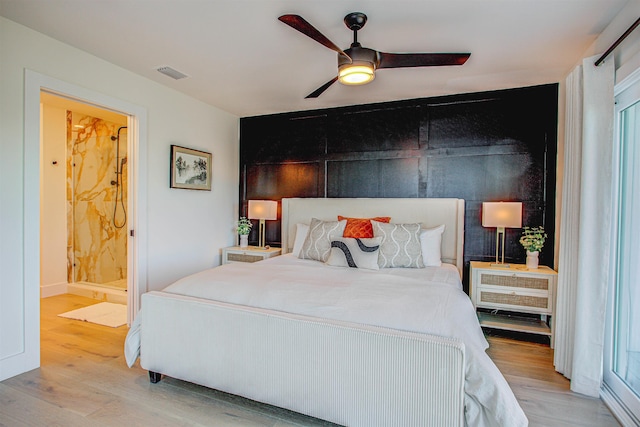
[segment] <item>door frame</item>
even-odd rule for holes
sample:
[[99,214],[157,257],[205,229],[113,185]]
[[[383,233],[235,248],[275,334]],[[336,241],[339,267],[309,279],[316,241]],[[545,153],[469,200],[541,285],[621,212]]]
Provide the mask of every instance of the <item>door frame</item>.
[[25,348],[26,358],[39,364],[40,344],[40,210],[40,93],[46,92],[128,116],[128,196],[127,206],[129,213],[127,253],[128,323],[132,323],[139,309],[140,295],[147,291],[147,235],[146,231],[147,207],[146,197],[147,191],[147,112],[146,108],[30,70],[25,69],[24,111],[24,234]]

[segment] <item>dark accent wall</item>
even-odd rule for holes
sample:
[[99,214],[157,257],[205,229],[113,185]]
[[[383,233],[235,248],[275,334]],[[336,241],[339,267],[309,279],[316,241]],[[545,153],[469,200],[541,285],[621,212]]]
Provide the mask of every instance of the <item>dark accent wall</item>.
[[[544,226],[550,237],[541,254],[541,264],[552,266],[555,208],[558,85],[553,84],[525,88],[308,111],[244,118],[240,119],[240,211],[246,215],[247,201],[251,199],[279,200],[284,197],[452,197],[466,199],[464,260],[467,270],[470,260],[492,260],[495,255],[495,230],[481,227],[481,206],[483,201],[522,201],[524,206],[523,225]],[[524,263],[525,252],[518,242],[521,229],[507,229],[506,261]],[[267,221],[267,244],[280,245],[280,221]],[[253,232],[249,240],[257,242],[257,233]]]

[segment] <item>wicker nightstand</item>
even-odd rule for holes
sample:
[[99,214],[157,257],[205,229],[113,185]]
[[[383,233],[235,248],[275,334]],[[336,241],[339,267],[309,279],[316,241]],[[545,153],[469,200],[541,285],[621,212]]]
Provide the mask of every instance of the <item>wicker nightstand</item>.
[[241,248],[238,246],[233,246],[222,249],[222,264],[226,264],[234,262],[239,262],[250,263],[260,261],[269,258],[277,256],[281,254],[281,248],[274,248],[264,249],[250,246],[246,248]]
[[[517,264],[511,264],[509,268],[499,267],[492,267],[490,262],[471,261],[469,294],[475,307],[493,310],[492,312],[478,311],[478,317],[482,326],[497,329],[502,329],[550,336],[551,347],[554,347],[554,317],[557,273],[548,267],[541,266],[537,269],[527,269],[525,265]],[[519,318],[515,316],[507,316],[498,314],[499,310],[516,313],[540,314],[540,321]]]

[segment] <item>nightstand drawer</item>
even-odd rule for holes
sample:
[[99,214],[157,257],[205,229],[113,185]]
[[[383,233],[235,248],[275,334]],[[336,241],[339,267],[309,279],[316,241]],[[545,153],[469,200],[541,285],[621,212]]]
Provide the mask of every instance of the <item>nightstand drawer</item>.
[[484,289],[479,290],[480,297],[477,305],[481,307],[485,305],[491,308],[518,309],[528,309],[545,313],[550,313],[550,299],[548,295],[527,295],[515,292],[497,292]]
[[525,277],[514,274],[509,275],[489,273],[480,273],[480,281],[479,286],[486,285],[490,285],[502,287],[528,289],[545,290],[549,289],[549,278],[531,277]]
[[264,256],[246,254],[232,253],[228,253],[226,259],[229,262],[241,262],[250,263],[260,261],[266,258],[262,257]]

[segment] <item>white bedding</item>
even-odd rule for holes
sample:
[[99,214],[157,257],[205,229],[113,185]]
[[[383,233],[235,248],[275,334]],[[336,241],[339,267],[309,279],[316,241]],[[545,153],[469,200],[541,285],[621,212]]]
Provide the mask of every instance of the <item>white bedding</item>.
[[[290,254],[251,264],[228,264],[186,277],[165,288],[164,292],[179,294],[286,312],[417,332],[426,332],[449,336],[452,331],[436,332],[444,329],[451,312],[469,312],[470,301],[462,291],[459,276],[455,268],[383,269],[378,271],[329,266],[317,261],[299,259]],[[474,340],[474,345],[485,349],[487,345],[482,334],[469,334],[468,340]],[[474,317],[468,325],[480,329]],[[432,309],[424,305],[425,300],[432,302]],[[423,330],[428,323],[430,331]]]
[[[485,352],[488,346],[480,327],[470,300],[463,291],[458,272],[455,266],[445,264],[441,267],[430,267],[419,269],[382,269],[377,271],[328,266],[317,261],[303,260],[289,254],[252,264],[242,263],[227,264],[186,277],[165,288],[164,292],[286,312],[456,338],[464,342],[466,349],[465,402],[465,417],[468,426],[526,426],[528,422],[506,381]],[[133,364],[139,351],[138,325],[133,325],[126,343],[128,363]]]

